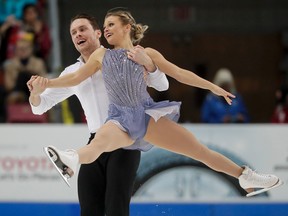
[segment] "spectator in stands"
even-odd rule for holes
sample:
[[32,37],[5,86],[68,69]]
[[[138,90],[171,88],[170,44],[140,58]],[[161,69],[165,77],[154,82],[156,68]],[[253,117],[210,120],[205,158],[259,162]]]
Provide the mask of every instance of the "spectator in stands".
[[288,123],[288,90],[287,86],[284,86],[282,87],[276,91],[275,98],[276,96],[276,106],[274,110],[271,118],[271,122],[274,123]]
[[20,20],[22,16],[22,12],[23,6],[29,3],[38,4],[39,6],[43,5],[40,3],[44,0],[7,0],[5,1],[0,1],[0,24],[4,23],[7,18],[8,17],[12,15],[15,16],[16,19]]
[[15,48],[19,33],[23,31],[30,32],[34,34],[34,52],[36,56],[44,59],[45,63],[47,63],[51,47],[51,41],[49,29],[45,22],[40,18],[38,9],[36,4],[30,4],[30,3],[23,6],[23,12],[22,19],[17,19],[14,13],[7,17],[5,22],[1,25],[0,30],[1,39],[3,46],[1,46],[1,50],[0,55],[2,60],[0,63],[7,59],[12,58],[15,52]]
[[18,35],[18,31],[21,25],[21,21],[17,19],[16,18],[14,15],[11,15],[7,17],[5,22],[1,25],[0,30],[1,41],[0,52],[0,64],[4,62],[7,59],[12,58],[15,52],[14,50]]
[[27,88],[26,83],[32,75],[46,76],[47,73],[44,60],[33,55],[33,34],[25,32],[20,32],[22,33],[18,35],[19,37],[16,43],[15,55],[13,58],[9,59],[4,62],[4,81],[5,87],[7,94],[7,103],[12,103],[27,102],[30,94]]
[[24,6],[23,11],[23,19],[22,30],[24,30],[28,32],[32,32],[34,35],[34,51],[36,56],[42,58],[47,62],[49,56],[51,45],[50,31],[47,24],[40,18],[40,15],[37,6],[34,4],[28,4]]
[[241,96],[237,91],[235,85],[233,76],[230,70],[225,68],[222,68],[217,71],[213,82],[217,85],[230,92],[236,96],[236,97],[233,101],[232,105],[228,105],[225,100],[220,97],[218,97],[211,93],[207,95],[203,103],[201,113],[201,118],[202,122],[207,123],[247,123],[250,121],[247,109]]

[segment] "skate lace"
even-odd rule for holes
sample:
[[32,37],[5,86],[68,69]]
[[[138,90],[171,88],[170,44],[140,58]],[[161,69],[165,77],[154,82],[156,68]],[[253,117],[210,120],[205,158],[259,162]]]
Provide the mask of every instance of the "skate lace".
[[266,182],[270,180],[268,179],[272,176],[268,174],[266,174],[258,173],[257,170],[252,170],[252,171],[249,176],[249,177],[254,179],[254,181],[262,182]]

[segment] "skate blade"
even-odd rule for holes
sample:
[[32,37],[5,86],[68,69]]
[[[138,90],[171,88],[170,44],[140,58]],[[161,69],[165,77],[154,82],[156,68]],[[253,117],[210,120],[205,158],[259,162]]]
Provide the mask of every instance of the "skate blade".
[[252,192],[247,194],[246,197],[249,197],[254,196],[261,193],[265,192],[278,187],[284,184],[282,180],[278,179],[280,180],[273,186],[268,188],[265,188],[255,191]]
[[[62,173],[62,171],[61,171],[53,160],[51,156],[49,154],[49,150],[48,152],[49,147],[44,147],[44,151],[46,155],[47,155],[49,159],[52,163],[62,178],[69,187],[70,187],[70,184],[68,180],[68,177],[64,176]],[[52,150],[55,152],[53,149]]]

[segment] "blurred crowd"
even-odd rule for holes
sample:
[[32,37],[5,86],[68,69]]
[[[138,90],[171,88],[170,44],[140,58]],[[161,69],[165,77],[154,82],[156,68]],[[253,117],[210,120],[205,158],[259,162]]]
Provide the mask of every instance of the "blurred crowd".
[[[0,97],[0,123],[7,122],[10,116],[9,110],[18,110],[9,108],[25,104],[29,107],[29,92],[26,83],[32,75],[48,76],[50,70],[49,65],[49,61],[52,44],[49,26],[46,19],[47,8],[47,4],[45,0],[11,0],[0,2]],[[252,122],[247,108],[241,94],[237,91],[235,81],[232,72],[227,68],[220,68],[216,73],[213,82],[237,96],[230,107],[222,98],[209,93],[207,94],[201,106],[201,122],[206,123],[247,123]],[[275,109],[271,115],[271,119],[266,121],[274,123],[288,123],[288,88],[284,86],[276,90],[276,100]],[[66,115],[71,113],[67,107],[67,100],[62,105],[61,109],[67,111]],[[79,108],[74,116],[81,116],[79,121],[85,121],[82,113],[78,114]],[[69,117],[64,117],[62,112],[62,120],[71,118]],[[73,112],[75,105],[70,110]]]
[[46,4],[44,0],[11,0],[9,1],[1,1],[0,26],[0,94],[1,98],[0,105],[0,122],[6,122],[9,113],[7,111],[9,106],[28,103],[29,92],[27,88],[26,83],[32,75],[36,75],[47,76],[49,69],[49,56],[52,44],[49,28],[45,18]]

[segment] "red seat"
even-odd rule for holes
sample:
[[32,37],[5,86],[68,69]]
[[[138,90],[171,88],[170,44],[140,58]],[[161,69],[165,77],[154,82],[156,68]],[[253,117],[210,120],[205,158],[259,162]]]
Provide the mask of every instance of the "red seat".
[[20,104],[8,104],[7,107],[7,122],[10,123],[47,123],[48,121],[48,117],[46,113],[45,113],[41,115],[34,115],[31,110],[30,104],[28,103],[22,103]]

